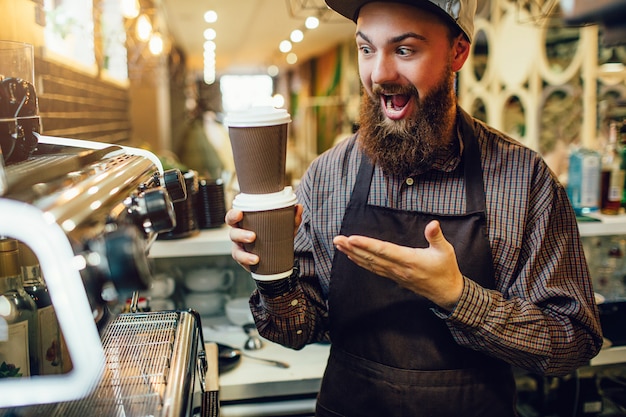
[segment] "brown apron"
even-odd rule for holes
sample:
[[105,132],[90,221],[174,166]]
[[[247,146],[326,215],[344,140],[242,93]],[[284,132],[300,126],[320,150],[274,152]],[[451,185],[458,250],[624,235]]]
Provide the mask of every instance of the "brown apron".
[[[400,287],[392,281],[358,267],[337,250],[333,263],[329,296],[330,335],[332,342],[331,352],[320,390],[316,413],[318,417],[341,416],[380,416],[443,417],[447,416],[506,417],[515,416],[515,383],[510,366],[502,361],[459,345],[454,341],[445,323],[430,310],[434,306],[429,300]],[[468,132],[461,166],[465,177],[467,212],[462,215],[442,215],[397,210],[367,205],[373,167],[367,157],[363,158],[352,195],[342,222],[341,235],[360,234],[411,247],[428,247],[424,234],[425,225],[433,219],[439,220],[446,239],[454,245],[461,272],[486,288],[494,288],[494,276],[491,252],[485,229],[485,200],[479,151],[474,135]],[[467,121],[463,120],[465,130],[470,130]]]

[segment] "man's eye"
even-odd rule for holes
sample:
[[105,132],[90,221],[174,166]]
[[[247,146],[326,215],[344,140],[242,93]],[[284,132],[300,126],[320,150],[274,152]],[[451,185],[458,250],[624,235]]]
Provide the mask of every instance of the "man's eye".
[[362,54],[367,55],[371,53],[371,48],[367,46],[360,46],[359,49]]
[[397,51],[398,55],[405,56],[411,55],[412,51],[410,48],[405,47],[401,47],[397,49]]

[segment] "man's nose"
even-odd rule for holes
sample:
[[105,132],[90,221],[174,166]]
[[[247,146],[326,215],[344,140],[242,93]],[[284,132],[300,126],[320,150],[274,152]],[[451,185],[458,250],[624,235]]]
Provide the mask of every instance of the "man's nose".
[[383,54],[381,54],[375,61],[371,77],[373,83],[378,84],[384,84],[392,82],[397,80],[398,76],[397,68],[393,60]]

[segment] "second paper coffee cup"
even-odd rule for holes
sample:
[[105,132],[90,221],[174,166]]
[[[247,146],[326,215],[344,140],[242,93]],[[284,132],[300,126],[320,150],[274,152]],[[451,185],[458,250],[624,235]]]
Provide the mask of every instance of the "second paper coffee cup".
[[251,194],[262,194],[279,192],[285,187],[285,169],[288,129],[288,125],[291,120],[288,111],[268,106],[257,106],[244,111],[237,111],[228,113],[224,121],[228,129],[239,186],[242,193]]
[[281,192],[262,194],[238,194],[233,201],[233,208],[244,212],[241,228],[256,232],[256,239],[253,243],[243,245],[246,250],[259,256],[259,263],[251,267],[252,277],[258,280],[273,280],[287,277],[292,274],[294,259],[294,248],[295,206],[297,199],[291,187],[285,187]]

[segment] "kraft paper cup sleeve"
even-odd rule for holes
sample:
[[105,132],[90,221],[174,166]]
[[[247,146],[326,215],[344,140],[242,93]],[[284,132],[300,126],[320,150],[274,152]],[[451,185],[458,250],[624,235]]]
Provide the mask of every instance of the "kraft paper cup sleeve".
[[293,269],[294,255],[294,248],[295,206],[297,199],[291,187],[285,187],[281,192],[261,195],[238,194],[233,201],[233,208],[245,212],[241,223],[242,228],[254,231],[258,238],[252,243],[244,245],[244,249],[249,252],[257,254],[260,260],[258,264],[250,267],[254,279],[264,280],[279,279],[290,275]]
[[292,270],[294,259],[294,222],[295,214],[292,205],[284,208],[263,211],[245,212],[242,222],[242,228],[255,231],[257,235],[255,241],[244,245],[246,251],[259,255],[259,263],[250,267],[251,272],[260,275],[271,275],[282,274]]
[[282,109],[277,109],[270,106],[259,106],[242,111],[228,112],[223,123],[228,127],[234,162],[240,188],[243,193],[260,194],[279,192],[285,186],[285,172],[288,131],[288,125],[291,120],[289,113]]
[[281,125],[254,127],[229,127],[229,134],[239,186],[242,192],[260,194],[278,192],[285,186],[286,154],[288,130],[286,124]]

